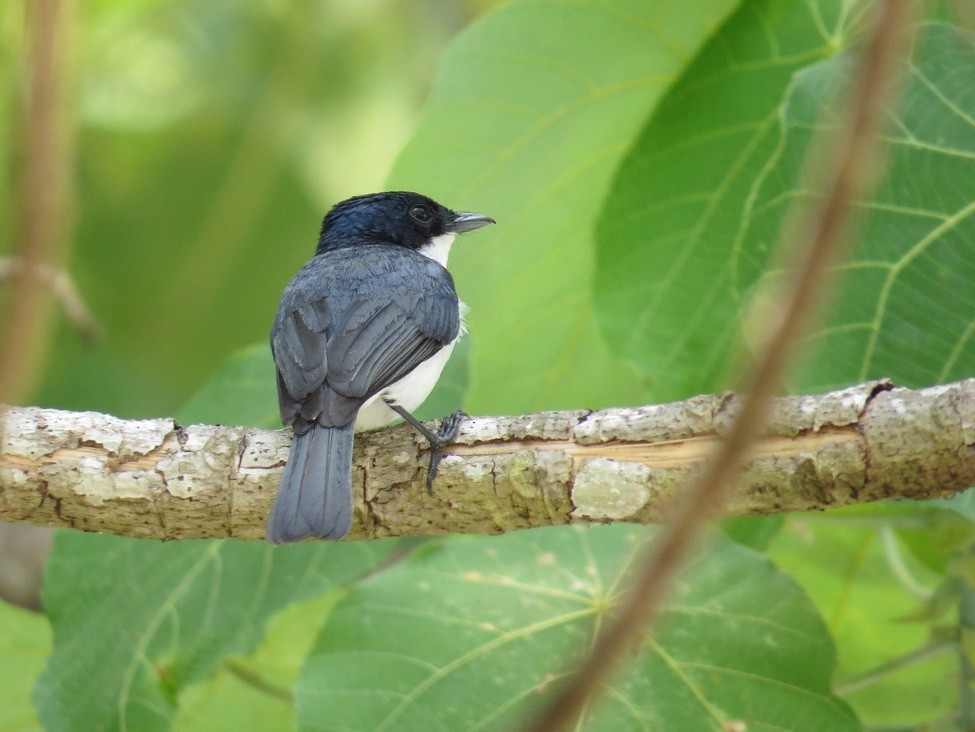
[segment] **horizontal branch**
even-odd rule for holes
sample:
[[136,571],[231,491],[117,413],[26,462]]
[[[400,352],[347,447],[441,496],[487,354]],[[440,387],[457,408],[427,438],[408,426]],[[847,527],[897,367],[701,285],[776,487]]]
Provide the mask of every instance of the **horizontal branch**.
[[[595,521],[656,522],[680,494],[735,416],[737,396],[702,396],[666,405],[586,411],[549,412],[513,417],[467,419],[443,461],[432,496],[425,491],[426,442],[409,427],[400,426],[357,436],[354,457],[355,520],[351,539],[452,532],[495,533],[528,527]],[[259,538],[289,451],[290,433],[222,426],[180,426],[170,419],[130,421],[94,413],[75,413],[35,408],[7,408],[0,431],[0,519],[160,539],[216,537]],[[898,389],[886,382],[872,382],[829,394],[776,399],[770,424],[723,511],[730,516],[819,509],[887,498],[946,497],[975,485],[975,378],[960,382],[921,390]]]

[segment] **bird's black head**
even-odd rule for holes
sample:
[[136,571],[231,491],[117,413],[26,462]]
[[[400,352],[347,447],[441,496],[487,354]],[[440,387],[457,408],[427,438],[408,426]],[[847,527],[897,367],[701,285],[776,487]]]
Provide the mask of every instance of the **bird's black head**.
[[397,191],[357,196],[338,203],[328,212],[323,221],[316,254],[343,247],[373,243],[395,244],[413,249],[419,249],[440,235],[461,233],[495,222],[490,217],[479,214],[454,212],[426,196],[417,193]]

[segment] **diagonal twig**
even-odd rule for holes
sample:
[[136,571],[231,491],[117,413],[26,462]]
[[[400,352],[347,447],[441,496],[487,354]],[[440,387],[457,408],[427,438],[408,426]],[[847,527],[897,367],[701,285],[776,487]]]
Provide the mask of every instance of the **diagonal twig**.
[[743,463],[763,421],[769,400],[818,301],[825,272],[840,248],[854,202],[868,190],[879,149],[877,131],[893,89],[896,67],[904,52],[913,3],[909,0],[887,0],[876,4],[877,17],[865,47],[844,133],[835,142],[835,150],[821,187],[825,194],[807,215],[797,264],[781,315],[749,378],[738,416],[722,444],[681,505],[677,507],[634,576],[632,587],[612,621],[583,663],[554,694],[541,714],[529,725],[532,732],[556,732],[574,725],[626,651],[632,647],[656,618],[677,573],[695,547],[710,517],[718,510],[733,478]]

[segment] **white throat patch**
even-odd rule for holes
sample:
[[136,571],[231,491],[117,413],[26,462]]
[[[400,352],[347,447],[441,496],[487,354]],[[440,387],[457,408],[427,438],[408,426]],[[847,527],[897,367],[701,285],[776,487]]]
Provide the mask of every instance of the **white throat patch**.
[[456,237],[456,233],[447,233],[433,238],[429,242],[418,249],[419,253],[433,260],[446,267],[450,249]]

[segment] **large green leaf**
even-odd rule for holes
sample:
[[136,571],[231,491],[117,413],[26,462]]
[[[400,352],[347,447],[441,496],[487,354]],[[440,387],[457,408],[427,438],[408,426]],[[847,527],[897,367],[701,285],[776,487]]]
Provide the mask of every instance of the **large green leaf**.
[[[561,676],[584,654],[625,586],[628,571],[646,543],[647,531],[638,527],[619,525],[520,532],[491,540],[460,538],[425,548],[376,579],[368,579],[349,591],[334,609],[306,665],[296,690],[301,730],[425,730],[511,730],[535,710]],[[851,712],[828,691],[835,654],[824,625],[799,587],[757,553],[723,539],[687,569],[677,595],[667,603],[658,634],[587,715],[585,730],[727,730],[737,721],[747,729],[858,730]]]
[[[839,286],[831,298],[831,317],[808,341],[818,354],[794,381],[797,389],[817,390],[885,375],[904,385],[920,386],[970,376],[975,364],[975,100],[968,79],[975,78],[975,35],[946,25],[930,24],[919,30],[901,105],[891,113],[886,172],[873,198],[859,207],[865,223],[858,229],[853,256],[841,266]],[[848,54],[813,66],[798,75],[784,108],[783,142],[780,153],[770,163],[776,170],[758,179],[754,209],[748,214],[741,242],[738,291],[743,295],[758,272],[754,243],[771,241],[787,211],[787,199],[804,200],[809,196],[801,190],[802,168],[814,132],[835,130],[843,121],[829,102],[849,76]]]
[[[722,388],[732,348],[741,335],[749,299],[767,269],[787,211],[794,202],[808,199],[806,168],[812,134],[842,123],[836,95],[850,79],[851,48],[851,21],[838,2],[797,3],[769,1],[746,5],[718,34],[651,121],[619,175],[599,228],[597,297],[603,329],[615,349],[652,378],[662,399]],[[819,353],[791,383],[799,390],[821,389],[884,375],[915,386],[969,375],[975,362],[972,310],[975,296],[975,102],[967,80],[975,76],[972,34],[934,23],[922,29],[902,103],[891,116],[887,170],[872,201],[862,203],[863,221],[852,258],[842,266],[839,289],[831,293],[831,315],[804,349]]]
[[47,730],[116,729],[146,731],[169,729],[181,689],[214,673],[229,656],[247,654],[258,645],[270,616],[287,604],[342,585],[369,570],[392,547],[390,542],[320,544],[274,547],[255,542],[229,541],[188,541],[168,543],[65,532],[58,534],[45,580],[44,603],[54,629],[55,648],[33,694],[40,717]]
[[401,155],[391,177],[391,186],[423,190],[451,206],[475,209],[496,217],[498,225],[456,244],[451,262],[460,294],[471,306],[471,382],[466,405],[473,411],[520,413],[544,408],[597,406],[641,400],[645,391],[636,374],[608,352],[596,328],[590,298],[593,225],[615,168],[649,113],[734,4],[731,0],[660,0],[520,1],[488,14],[459,37],[446,54],[418,130]]
[[596,302],[600,325],[612,348],[652,380],[654,399],[680,398],[721,388],[730,348],[741,331],[738,294],[732,275],[739,260],[758,248],[766,262],[770,241],[761,241],[742,252],[736,237],[749,203],[749,193],[779,147],[779,114],[795,72],[836,51],[843,41],[850,5],[839,0],[763,0],[743,4],[712,39],[656,111],[620,169],[600,219],[597,234]]

